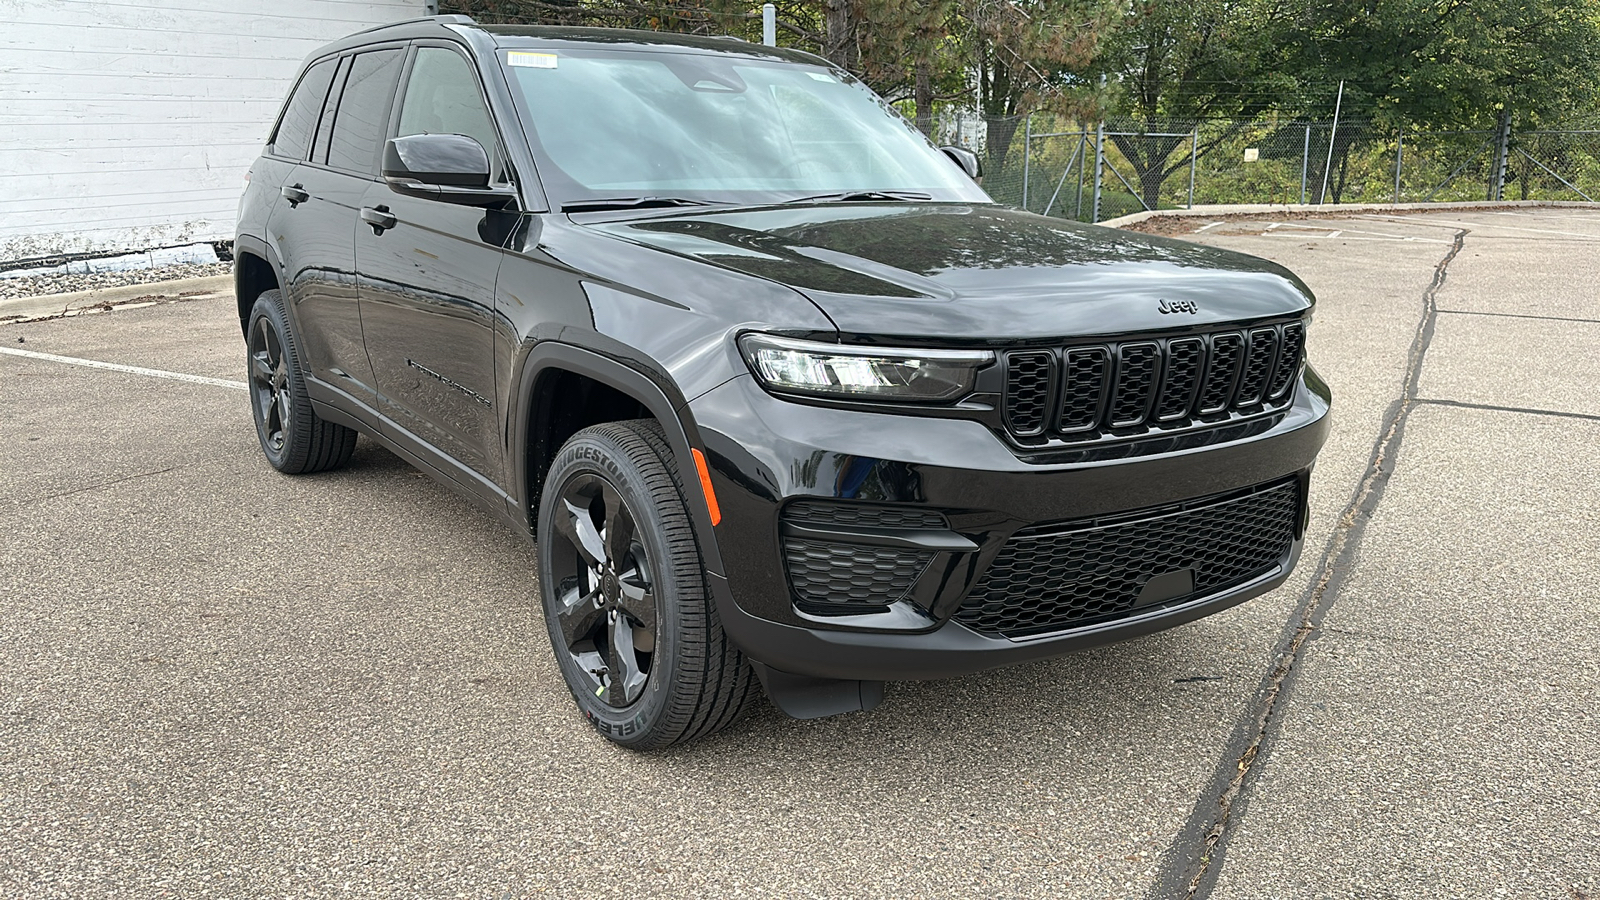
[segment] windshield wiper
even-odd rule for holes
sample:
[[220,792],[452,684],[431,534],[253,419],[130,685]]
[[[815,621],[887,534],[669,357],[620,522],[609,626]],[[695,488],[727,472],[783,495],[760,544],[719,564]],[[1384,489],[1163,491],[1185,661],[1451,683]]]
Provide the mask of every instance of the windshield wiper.
[[930,200],[933,196],[924,192],[896,190],[856,190],[827,193],[791,199],[783,202],[787,203],[879,201]]
[[673,197],[648,196],[638,197],[591,198],[562,204],[562,212],[571,212],[662,207],[704,206],[713,205],[710,201]]

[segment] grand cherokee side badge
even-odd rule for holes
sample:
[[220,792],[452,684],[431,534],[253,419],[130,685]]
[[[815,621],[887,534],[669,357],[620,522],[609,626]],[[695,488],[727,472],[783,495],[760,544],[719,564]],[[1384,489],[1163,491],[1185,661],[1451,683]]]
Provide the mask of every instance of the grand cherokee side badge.
[[1162,299],[1158,307],[1159,312],[1163,314],[1184,313],[1197,314],[1199,310],[1196,302],[1188,300],[1172,300]]

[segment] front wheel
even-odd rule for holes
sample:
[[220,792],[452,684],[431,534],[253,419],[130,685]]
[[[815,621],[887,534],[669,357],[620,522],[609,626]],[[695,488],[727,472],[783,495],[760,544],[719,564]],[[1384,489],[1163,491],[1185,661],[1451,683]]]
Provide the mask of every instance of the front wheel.
[[757,691],[753,671],[723,633],[706,586],[703,565],[669,447],[653,419],[597,425],[578,432],[561,448],[546,477],[539,510],[539,570],[545,617],[556,658],[577,705],[597,730],[614,742],[635,749],[657,749],[712,733],[735,721]]

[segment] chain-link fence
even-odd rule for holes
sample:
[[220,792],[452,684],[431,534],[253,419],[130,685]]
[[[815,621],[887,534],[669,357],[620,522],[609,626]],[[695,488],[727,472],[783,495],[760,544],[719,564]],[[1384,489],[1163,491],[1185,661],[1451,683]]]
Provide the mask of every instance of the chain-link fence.
[[988,118],[970,114],[945,115],[934,125],[935,142],[970,147],[984,160],[986,190],[1000,202],[1043,214],[1097,222],[1141,210],[1220,204],[1422,202],[1504,199],[1591,200],[1600,195],[1600,130],[1421,132],[1383,129],[1364,122],[1321,122],[1287,119],[1156,122],[1109,121],[1085,123],[1038,112],[1028,117]]

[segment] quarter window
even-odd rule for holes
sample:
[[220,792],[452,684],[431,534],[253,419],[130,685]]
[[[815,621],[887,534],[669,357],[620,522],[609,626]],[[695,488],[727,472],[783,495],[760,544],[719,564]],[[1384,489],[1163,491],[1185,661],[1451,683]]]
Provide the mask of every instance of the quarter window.
[[351,62],[351,57],[343,57],[339,63],[339,68],[333,78],[333,82],[322,110],[320,123],[317,129],[309,160],[314,163],[326,164],[333,125],[335,119],[336,109]]
[[275,155],[296,160],[303,159],[318,121],[335,69],[335,60],[324,60],[310,67],[300,81],[286,107],[271,144],[271,152]]
[[329,149],[328,164],[334,167],[369,174],[376,171],[378,148],[387,125],[390,105],[398,79],[403,53],[399,48],[358,54],[354,59],[339,104]]

